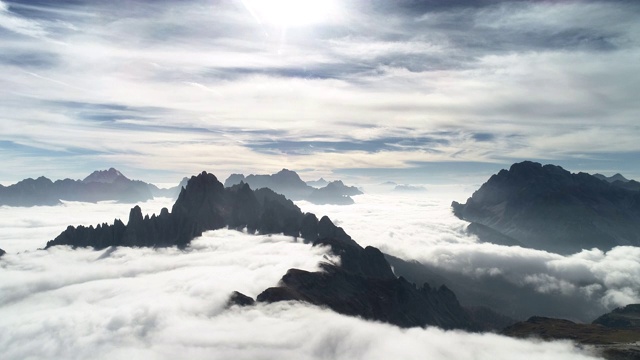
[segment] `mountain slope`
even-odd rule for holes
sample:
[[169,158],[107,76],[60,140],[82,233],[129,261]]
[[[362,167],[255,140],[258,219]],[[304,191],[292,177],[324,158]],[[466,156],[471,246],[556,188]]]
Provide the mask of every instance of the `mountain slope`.
[[572,174],[558,166],[541,164],[528,161],[512,165],[509,170],[502,170],[492,177],[463,204],[454,201],[452,205],[455,215],[462,219],[485,226],[528,247],[564,254],[569,254],[596,247],[602,250],[608,250],[619,245],[640,245],[640,193],[623,189],[585,173]]

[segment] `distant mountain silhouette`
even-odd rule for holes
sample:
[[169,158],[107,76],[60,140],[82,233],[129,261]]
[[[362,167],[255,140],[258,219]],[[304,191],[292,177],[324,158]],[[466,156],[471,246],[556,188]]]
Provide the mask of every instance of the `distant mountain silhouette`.
[[630,181],[629,180],[619,173],[616,173],[615,175],[608,177],[604,175],[600,174],[594,174],[593,176],[601,180],[608,181],[606,182],[612,183],[616,181],[626,182]]
[[[640,245],[640,192],[632,191],[624,189],[585,173],[572,174],[558,166],[547,165],[527,161],[510,166],[510,170],[502,170],[491,178],[467,200],[466,204],[452,203],[454,214],[460,218],[471,222],[480,224],[527,247],[565,254],[575,253],[585,249],[598,248],[605,251],[619,245]],[[492,240],[485,237],[485,241]]]
[[71,201],[94,202],[112,200],[124,203],[135,203],[149,200],[155,197],[167,197],[176,198],[185,182],[175,187],[167,189],[161,189],[154,185],[136,180],[130,180],[119,171],[114,168],[106,170],[95,171],[82,180],[76,180],[68,179],[53,181],[45,177],[34,179],[29,178],[7,187],[0,186],[0,205],[17,206],[50,206],[60,204],[61,200]]
[[110,184],[120,180],[130,180],[125,177],[122,173],[114,168],[111,168],[107,170],[99,170],[95,171],[84,179],[81,181],[84,183],[90,183],[94,182],[101,183],[108,183]]
[[607,177],[601,174],[594,174],[593,176],[601,180],[608,182],[617,187],[633,191],[640,191],[640,182],[633,180],[626,179],[625,177],[618,173],[610,177]]
[[[66,245],[101,249],[113,246],[143,246],[152,247],[175,246],[182,248],[205,231],[223,228],[246,229],[249,233],[272,234],[280,233],[301,238],[307,242],[330,247],[333,253],[340,256],[340,263],[322,263],[323,271],[313,272],[291,269],[284,276],[279,286],[267,289],[257,297],[259,302],[272,302],[284,300],[297,300],[328,307],[340,313],[389,323],[404,327],[434,325],[449,329],[478,330],[482,329],[458,302],[454,293],[444,286],[433,289],[427,285],[419,288],[402,278],[396,278],[390,266],[380,251],[373,247],[361,248],[342,228],[335,226],[327,216],[318,220],[314,214],[304,213],[291,201],[267,188],[252,190],[248,184],[244,183],[225,188],[214,175],[204,172],[190,179],[170,211],[164,207],[158,216],[143,216],[140,207],[136,206],[131,210],[127,225],[116,219],[112,225],[102,224],[96,227],[70,226],[46,246]],[[228,300],[231,305],[252,305],[253,299],[235,291]]]
[[306,184],[312,187],[319,188],[324,187],[330,183],[323,178],[320,178],[320,179],[313,181],[307,181]]
[[422,192],[426,191],[426,188],[422,186],[408,185],[396,185],[394,188],[394,192],[400,192],[409,193]]
[[296,172],[287,169],[283,169],[277,173],[272,175],[249,175],[245,177],[243,174],[231,174],[225,181],[225,187],[229,187],[243,182],[249,184],[253,189],[268,188],[293,200],[306,200],[316,204],[328,204],[347,205],[355,203],[350,196],[362,194],[356,187],[345,186],[341,181],[334,181],[321,188],[317,189],[309,185],[302,180]]
[[1,257],[5,254],[7,253],[2,249],[0,249],[0,257]]

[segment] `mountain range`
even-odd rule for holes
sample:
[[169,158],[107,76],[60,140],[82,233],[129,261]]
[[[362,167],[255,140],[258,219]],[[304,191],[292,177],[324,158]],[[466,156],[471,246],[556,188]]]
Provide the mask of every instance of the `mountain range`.
[[109,200],[125,203],[135,203],[149,200],[155,197],[176,197],[181,189],[186,183],[186,178],[177,187],[162,189],[154,185],[137,180],[131,180],[114,168],[106,170],[95,171],[82,180],[76,180],[68,179],[53,181],[43,176],[36,179],[29,178],[7,187],[0,185],[0,205],[17,206],[26,206],[24,207],[43,205],[47,206],[60,204],[61,200],[70,201],[95,202]]
[[503,170],[492,176],[463,204],[453,201],[452,206],[455,216],[472,223],[469,229],[485,241],[492,242],[495,237],[500,242],[563,254],[571,254],[586,249],[596,248],[606,251],[621,245],[640,246],[640,192],[617,185],[620,180],[611,182],[586,173],[573,174],[558,166],[525,161],[511,165],[510,170]]
[[302,180],[296,172],[286,169],[280,171],[271,175],[256,175],[252,174],[245,177],[243,174],[232,174],[224,182],[224,187],[230,187],[241,183],[242,182],[249,184],[253,189],[268,188],[283,195],[292,200],[305,200],[317,204],[326,204],[347,205],[355,203],[351,196],[363,194],[358,188],[351,186],[346,186],[341,180],[330,182],[326,182],[323,178],[313,184],[326,184],[322,187],[318,188],[311,186]]
[[[101,224],[96,227],[70,226],[55,239],[47,243],[46,248],[59,245],[100,249],[112,246],[148,246],[153,247],[176,246],[183,248],[205,231],[226,227],[261,234],[283,234],[299,238],[316,246],[328,246],[334,254],[340,256],[340,263],[326,262],[322,264],[323,271],[313,272],[291,269],[282,278],[279,285],[265,290],[257,298],[257,302],[272,302],[290,300],[299,300],[330,308],[337,312],[405,327],[435,325],[449,329],[484,330],[483,324],[474,320],[473,313],[461,306],[454,293],[444,285],[434,288],[426,284],[419,287],[401,277],[396,277],[384,256],[376,247],[360,247],[341,227],[335,226],[327,216],[318,219],[313,213],[304,213],[291,201],[267,188],[252,190],[248,184],[242,183],[225,188],[214,175],[204,172],[191,178],[178,197],[170,212],[164,207],[158,216],[143,216],[138,205],[131,210],[127,225],[117,219],[111,225]],[[237,303],[250,304],[254,300],[235,292],[232,297]]]
[[[101,249],[118,246],[187,248],[193,239],[208,231],[227,227],[252,234],[284,234],[316,246],[326,247],[341,259],[336,262],[326,259],[315,272],[290,268],[276,285],[264,290],[254,299],[238,291],[229,294],[229,306],[244,306],[282,301],[301,301],[325,307],[342,314],[388,323],[405,328],[430,325],[448,329],[462,329],[470,331],[500,331],[507,336],[522,337],[536,336],[545,339],[570,339],[585,344],[596,345],[606,359],[632,359],[638,356],[637,346],[627,344],[640,340],[640,305],[630,305],[599,317],[591,324],[582,324],[558,318],[569,317],[586,321],[595,317],[591,300],[544,293],[512,284],[499,276],[480,279],[384,254],[375,247],[360,245],[326,216],[319,219],[315,214],[302,212],[290,199],[265,186],[255,190],[250,183],[296,184],[290,188],[303,190],[296,172],[284,170],[274,175],[233,175],[223,184],[212,174],[204,172],[187,180],[171,209],[163,208],[158,215],[143,215],[139,205],[131,209],[127,223],[115,218],[113,223],[94,226],[70,226],[44,247],[63,245]],[[557,166],[523,161],[495,174],[463,204],[453,202],[452,207],[457,216],[471,222],[467,229],[486,241],[571,254],[588,245],[606,249],[622,244],[639,245],[628,234],[638,234],[639,193],[619,186],[620,176],[613,180],[582,173],[572,174]],[[91,174],[79,184],[114,184],[126,177],[114,169]],[[348,188],[341,182],[332,182],[325,187]],[[600,231],[595,238],[589,238],[587,232]],[[549,244],[550,236],[561,244]]]

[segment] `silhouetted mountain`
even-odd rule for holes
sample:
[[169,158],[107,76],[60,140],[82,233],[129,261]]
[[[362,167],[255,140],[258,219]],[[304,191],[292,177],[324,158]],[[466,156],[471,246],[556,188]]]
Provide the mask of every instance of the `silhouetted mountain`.
[[554,340],[567,339],[582,344],[591,345],[598,354],[608,360],[623,360],[640,358],[640,347],[638,343],[640,339],[640,328],[620,327],[610,327],[599,324],[578,324],[567,320],[542,317],[532,317],[526,321],[517,323],[504,329],[503,334],[509,336],[521,338],[535,337],[545,340]]
[[277,173],[272,175],[250,175],[246,177],[241,174],[233,174],[228,177],[225,182],[225,187],[229,187],[243,182],[249,184],[253,189],[268,188],[293,200],[306,200],[316,204],[329,204],[346,205],[355,203],[349,196],[363,194],[355,187],[346,186],[340,181],[335,181],[322,188],[317,189],[308,185],[293,171],[284,169]]
[[0,186],[0,205],[19,206],[36,206],[40,205],[49,206],[60,204],[61,200],[71,201],[94,202],[109,200],[113,200],[124,203],[133,203],[146,201],[155,197],[166,197],[177,198],[182,187],[186,185],[187,178],[184,178],[178,186],[165,189],[159,188],[155,185],[136,180],[130,180],[119,171],[113,168],[107,170],[95,171],[83,180],[64,179],[53,182],[44,176],[34,180],[29,178],[7,187]]
[[330,204],[347,205],[355,203],[350,196],[362,194],[362,193],[358,188],[351,186],[345,186],[342,181],[334,181],[322,188],[314,189],[305,199],[316,204]]
[[5,254],[7,253],[2,249],[0,249],[0,257],[1,257]]
[[618,173],[610,177],[600,174],[594,174],[593,176],[601,180],[608,182],[617,187],[622,188],[628,190],[636,191],[640,191],[640,182],[633,180],[629,180],[620,174]]
[[307,181],[306,184],[313,187],[318,188],[324,187],[330,183],[323,178],[320,178],[320,179],[313,181]]
[[459,304],[454,293],[443,285],[437,288],[432,288],[427,284],[419,288],[401,277],[396,278],[381,252],[376,248],[370,246],[363,248],[354,241],[340,228],[336,228],[326,216],[319,223],[319,237],[313,245],[330,246],[333,253],[341,256],[340,265],[328,263],[321,264],[323,271],[311,272],[295,269],[289,270],[280,281],[279,286],[270,288],[258,295],[257,302],[270,302],[296,300],[327,307],[341,314],[361,317],[366,319],[386,322],[403,327],[434,325],[447,329],[455,329],[480,330],[481,328]]
[[51,180],[45,177],[40,177],[36,179],[29,178],[9,186],[0,188],[0,205],[17,206],[54,205],[60,204],[58,193],[54,184]]
[[[183,248],[205,231],[226,227],[264,234],[280,233],[300,237],[316,246],[328,246],[333,253],[340,256],[340,264],[330,263],[322,264],[323,271],[313,272],[291,269],[282,279],[280,286],[268,289],[258,296],[258,301],[269,302],[284,300],[298,300],[328,307],[340,313],[392,323],[403,327],[433,325],[449,328],[477,330],[481,329],[460,305],[453,292],[444,286],[434,289],[426,285],[420,288],[402,278],[396,278],[382,253],[374,247],[361,248],[342,228],[335,226],[327,216],[318,220],[314,214],[304,213],[291,201],[267,188],[254,191],[245,182],[225,189],[214,175],[204,172],[189,179],[186,189],[182,190],[171,211],[163,207],[159,216],[143,216],[140,207],[136,206],[131,210],[126,226],[118,219],[111,225],[103,224],[96,227],[70,226],[55,239],[47,243],[46,248],[57,245],[88,246],[100,249],[112,246],[176,246]],[[253,299],[236,292],[230,297],[229,305],[250,305]]]
[[628,182],[629,180],[619,173],[616,173],[615,175],[608,177],[604,175],[600,174],[594,174],[593,176],[601,180],[611,183],[618,181],[624,182]]
[[492,177],[462,205],[454,201],[452,205],[455,215],[462,219],[485,226],[517,241],[527,247],[565,254],[578,252],[584,249],[598,248],[605,251],[619,245],[640,245],[640,193],[623,189],[585,173],[573,174],[557,166],[547,165],[526,161],[512,165],[510,170],[502,170]]
[[114,168],[111,168],[107,170],[99,170],[95,171],[84,179],[81,181],[84,183],[98,182],[99,183],[113,183],[119,179],[130,180],[123,175],[123,174]]

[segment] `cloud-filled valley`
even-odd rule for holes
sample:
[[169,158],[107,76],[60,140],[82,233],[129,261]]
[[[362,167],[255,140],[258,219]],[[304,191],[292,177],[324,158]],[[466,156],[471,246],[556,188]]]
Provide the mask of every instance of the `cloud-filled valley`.
[[451,211],[450,204],[453,199],[461,200],[469,195],[468,187],[463,185],[430,185],[428,191],[422,194],[369,194],[357,196],[356,204],[348,207],[324,206],[302,203],[302,210],[330,216],[340,226],[344,227],[360,244],[376,246],[386,253],[404,259],[417,261],[452,277],[450,281],[460,280],[457,274],[464,275],[466,285],[476,281],[483,284],[500,284],[503,280],[510,287],[500,286],[511,291],[527,289],[533,293],[548,294],[552,296],[544,302],[534,305],[525,312],[511,315],[519,317],[536,315],[557,316],[582,321],[590,321],[613,308],[640,301],[640,248],[627,246],[615,248],[607,252],[596,249],[587,250],[568,256],[514,246],[504,246],[487,243],[479,243],[477,238],[466,232],[467,222],[456,218]]
[[[380,359],[399,356],[407,359],[428,357],[437,359],[474,357],[480,359],[547,358],[588,359],[588,351],[578,349],[568,342],[543,343],[512,339],[492,334],[475,334],[431,328],[402,330],[394,326],[343,316],[321,308],[294,302],[263,304],[245,308],[225,308],[228,297],[235,289],[254,297],[266,287],[275,285],[286,270],[293,267],[310,270],[317,269],[318,263],[332,257],[325,248],[312,247],[284,236],[257,236],[229,230],[217,230],[193,241],[185,251],[174,249],[114,248],[98,251],[60,246],[46,250],[9,253],[0,259],[0,344],[4,350],[3,359],[37,358],[98,359],[136,357],[167,359],[177,357],[259,359],[290,357],[305,359]],[[66,203],[65,208],[76,207],[71,212],[80,212],[85,203]],[[51,222],[58,221],[60,230],[69,219],[51,217]],[[30,225],[26,224],[21,228],[27,234]],[[106,208],[114,204],[98,204]],[[98,220],[102,214],[93,214]]]
[[[312,247],[285,236],[250,235],[230,230],[208,232],[185,249],[111,248],[99,251],[61,246],[37,251],[54,231],[60,231],[70,224],[103,222],[124,211],[127,205],[105,202],[97,204],[67,202],[58,206],[19,209],[11,219],[13,242],[2,240],[14,249],[0,259],[0,329],[0,342],[8,359],[21,359],[28,355],[40,358],[106,358],[139,357],[163,359],[184,356],[191,358],[261,358],[290,357],[314,359],[329,358],[385,358],[401,355],[405,358],[463,358],[474,356],[480,359],[546,358],[589,359],[589,349],[579,350],[569,342],[544,343],[506,338],[499,335],[444,331],[433,327],[404,330],[393,326],[339,315],[329,310],[294,302],[259,304],[248,308],[226,307],[231,292],[236,290],[254,297],[267,287],[274,286],[289,268],[317,270],[319,262],[334,258],[326,248]],[[573,306],[591,310],[594,317],[614,307],[638,301],[638,248],[617,248],[607,253],[593,250],[565,257],[535,250],[478,243],[465,233],[466,223],[450,214],[449,199],[466,195],[467,186],[430,186],[427,191],[415,194],[376,193],[356,196],[356,204],[348,206],[316,205],[298,201],[303,210],[330,216],[361,244],[377,246],[389,254],[420,262],[479,281],[488,277],[502,277],[515,286],[557,296],[562,302],[585,299]],[[142,203],[145,212],[157,212],[154,207],[168,205],[168,198]],[[39,213],[46,223],[34,228],[26,218]],[[23,243],[15,242],[20,238],[30,240]]]

